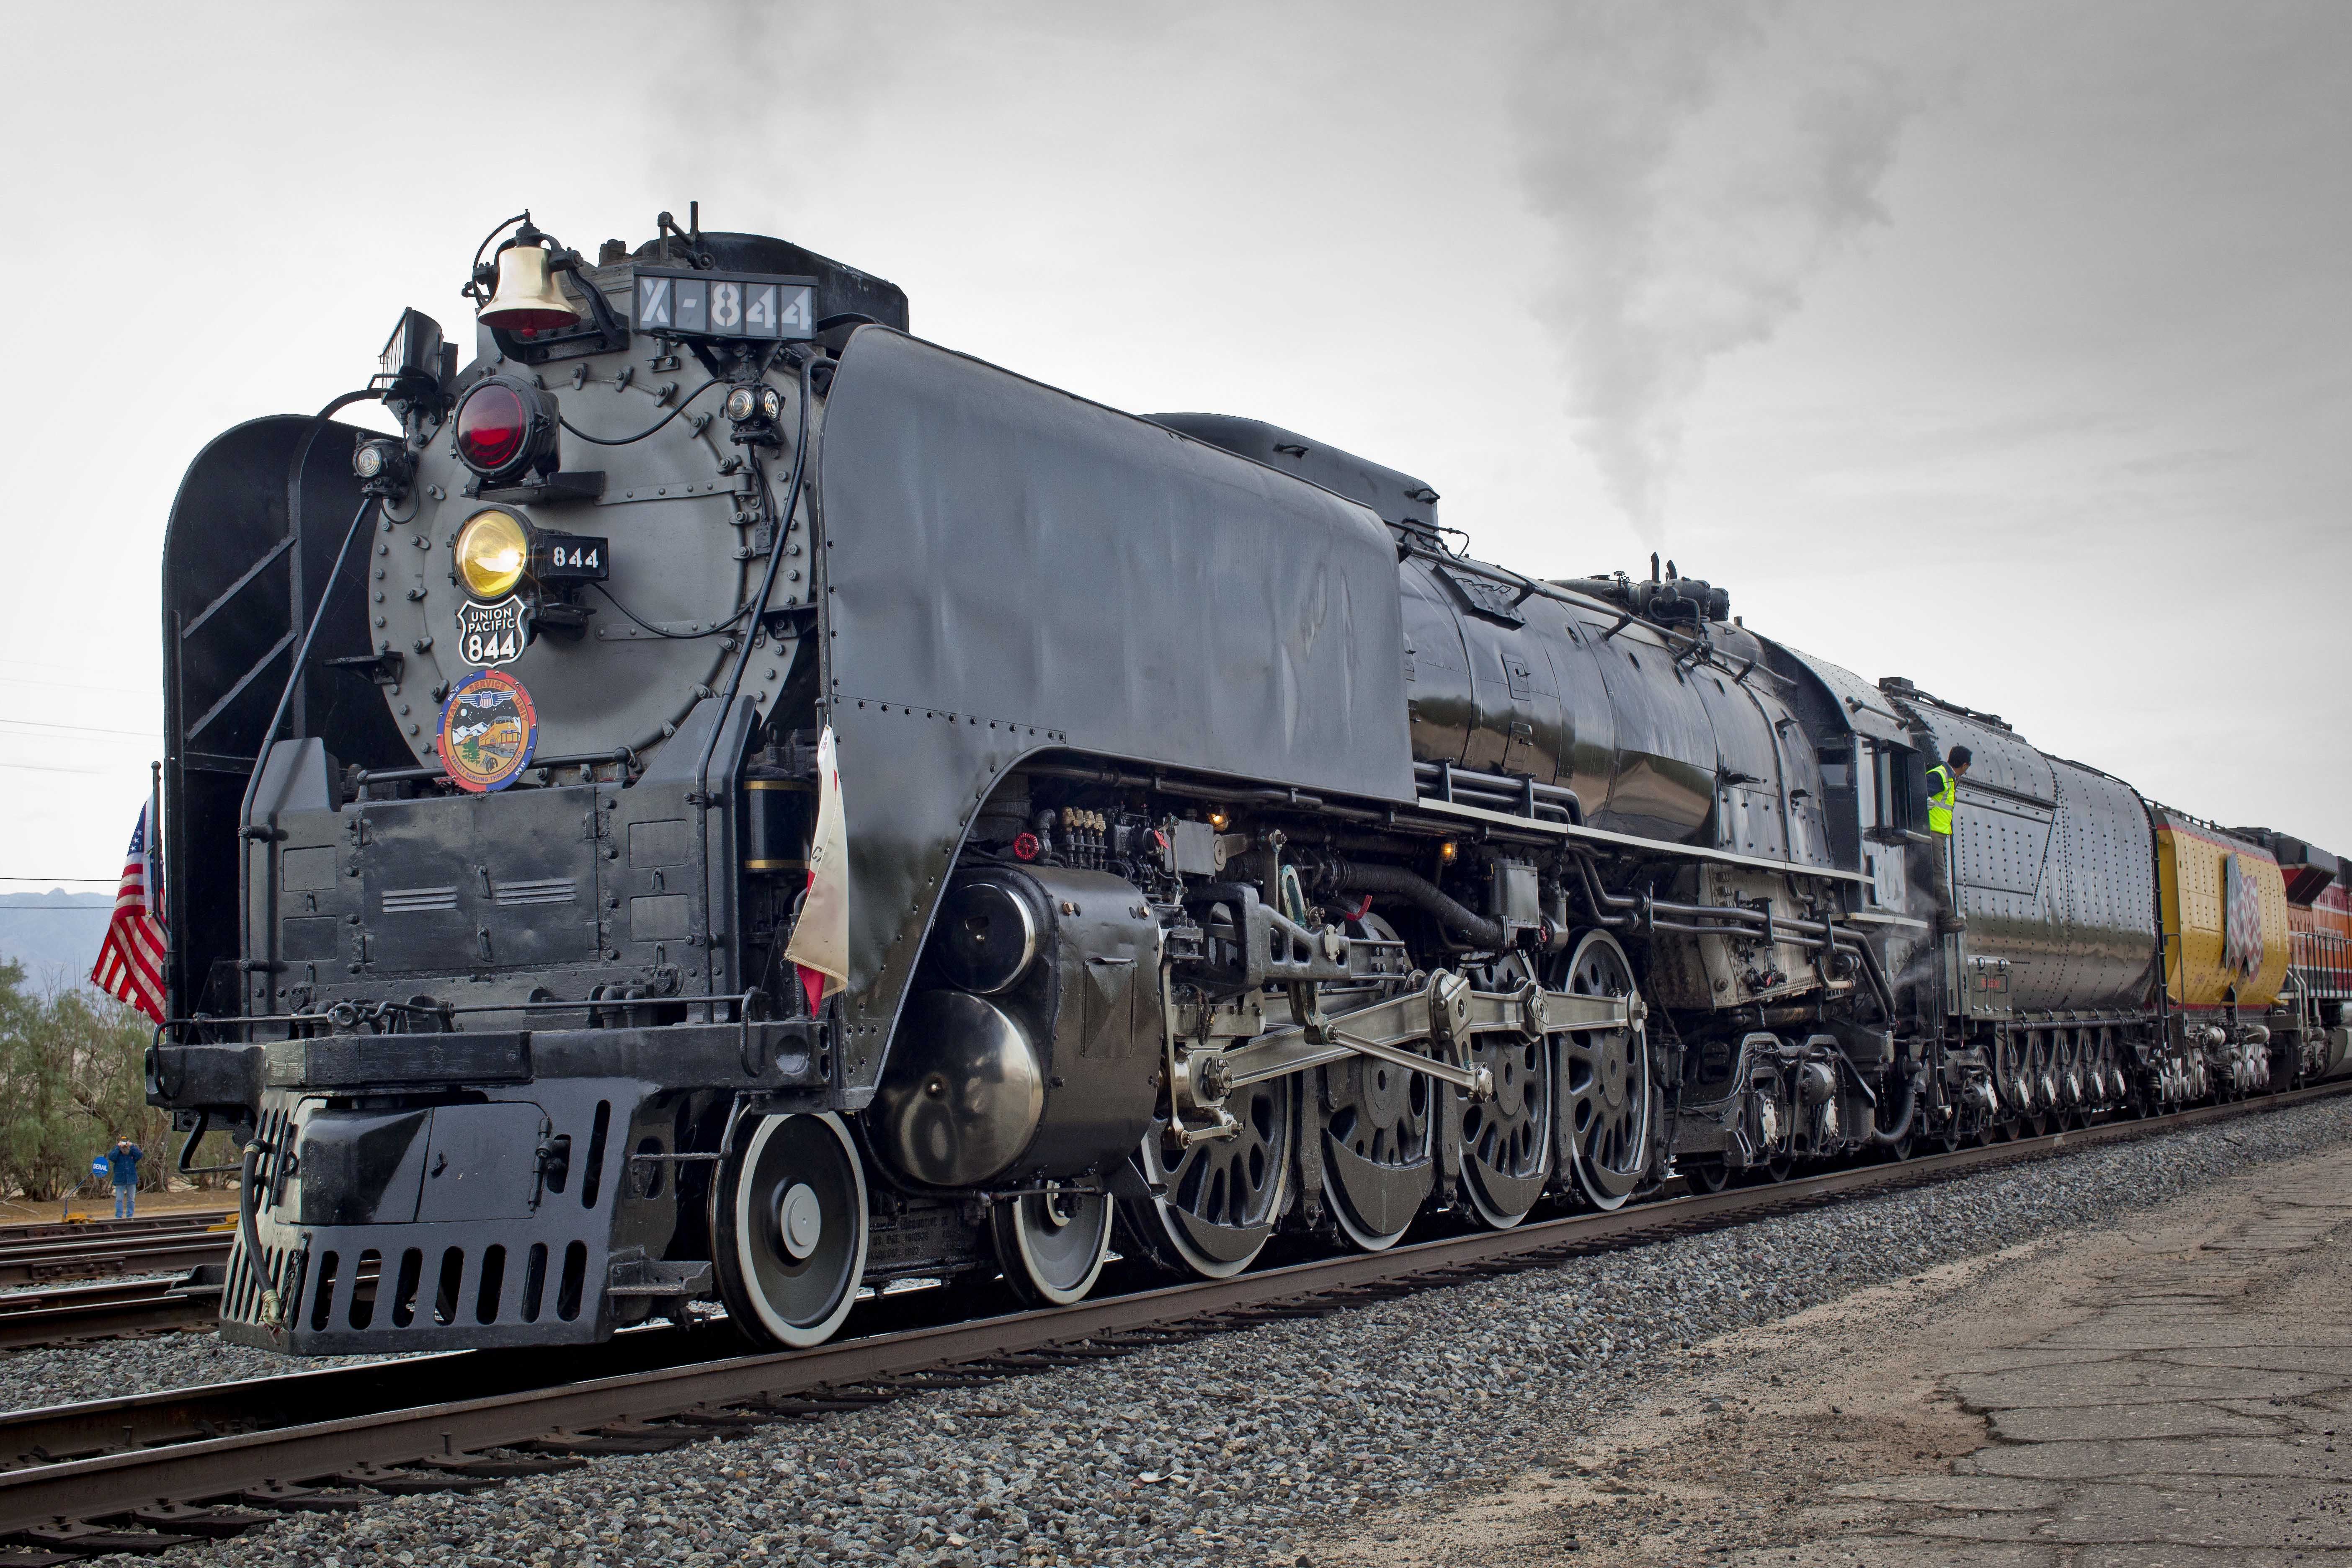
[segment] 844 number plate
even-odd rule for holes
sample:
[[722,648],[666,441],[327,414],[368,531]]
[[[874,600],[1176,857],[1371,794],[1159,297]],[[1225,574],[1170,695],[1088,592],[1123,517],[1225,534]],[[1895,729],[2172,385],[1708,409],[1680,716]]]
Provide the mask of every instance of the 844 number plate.
[[460,654],[465,662],[475,668],[488,668],[517,659],[530,642],[529,606],[520,595],[488,605],[468,602],[458,606],[457,616]]

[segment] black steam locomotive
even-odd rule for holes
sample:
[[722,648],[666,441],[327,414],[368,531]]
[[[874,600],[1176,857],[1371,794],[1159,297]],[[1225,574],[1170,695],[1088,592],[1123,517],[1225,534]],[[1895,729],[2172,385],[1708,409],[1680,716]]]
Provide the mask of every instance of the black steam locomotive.
[[[1280,1233],[1381,1249],[1432,1214],[1508,1227],[1545,1205],[1622,1205],[1676,1176],[1706,1187],[1874,1151],[1895,1154],[2332,1069],[2343,1058],[2338,995],[2289,975],[2282,871],[2318,852],[2221,834],[1898,680],[1874,684],[1743,627],[1724,589],[1672,572],[1539,582],[1459,552],[1424,482],[1265,423],[1203,414],[1131,417],[917,339],[898,289],[782,241],[663,219],[656,240],[583,258],[522,220],[486,241],[465,286],[479,308],[469,363],[420,312],[404,314],[363,393],[227,431],[196,458],[173,507],[163,568],[170,1019],[149,1064],[152,1100],[242,1142],[244,1214],[222,1316],[229,1338],[301,1353],[584,1342],[713,1300],[757,1340],[804,1346],[836,1331],[860,1293],[980,1271],[1043,1303],[1084,1296],[1114,1250],[1202,1276],[1243,1270]],[[1938,934],[1924,773],[1954,742],[1973,748],[1954,873],[1969,929]],[[2191,951],[2193,888],[2163,889],[2165,836],[2221,845],[2217,955]],[[357,397],[380,398],[397,437],[333,421]]]

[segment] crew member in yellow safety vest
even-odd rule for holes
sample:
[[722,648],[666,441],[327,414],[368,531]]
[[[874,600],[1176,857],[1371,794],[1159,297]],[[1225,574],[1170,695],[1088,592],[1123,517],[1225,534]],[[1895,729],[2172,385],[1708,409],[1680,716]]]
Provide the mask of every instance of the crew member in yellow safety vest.
[[1948,868],[1958,781],[1968,773],[1973,755],[1967,747],[1952,746],[1947,763],[1929,770],[1928,823],[1931,840],[1931,890],[1938,906],[1937,929],[1946,933],[1965,931],[1968,924],[1955,897]]

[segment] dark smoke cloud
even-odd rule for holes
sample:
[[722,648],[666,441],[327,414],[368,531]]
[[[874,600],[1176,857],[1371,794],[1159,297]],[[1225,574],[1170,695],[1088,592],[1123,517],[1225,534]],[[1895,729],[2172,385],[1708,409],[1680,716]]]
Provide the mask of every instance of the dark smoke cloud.
[[1678,463],[1687,408],[1716,356],[1767,339],[1801,307],[1808,282],[1862,231],[1888,218],[1878,196],[1917,97],[1895,73],[1848,56],[1837,16],[1738,4],[1606,0],[1550,11],[1527,44],[1512,110],[1528,199],[1552,226],[1559,245],[1555,280],[1540,305],[1566,361],[1576,433],[1631,521],[1654,543],[1663,537],[1667,489]]

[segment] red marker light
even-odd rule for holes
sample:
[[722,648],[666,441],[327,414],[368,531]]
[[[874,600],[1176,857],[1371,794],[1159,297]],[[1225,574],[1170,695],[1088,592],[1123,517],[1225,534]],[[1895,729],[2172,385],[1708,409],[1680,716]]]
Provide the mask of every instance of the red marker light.
[[1012,848],[1015,858],[1024,862],[1035,860],[1041,850],[1040,841],[1034,833],[1024,831],[1018,835],[1013,842]]
[[495,380],[478,385],[466,398],[457,413],[455,437],[460,456],[475,471],[487,475],[497,474],[512,465],[522,453],[530,427],[530,411],[515,388]]

